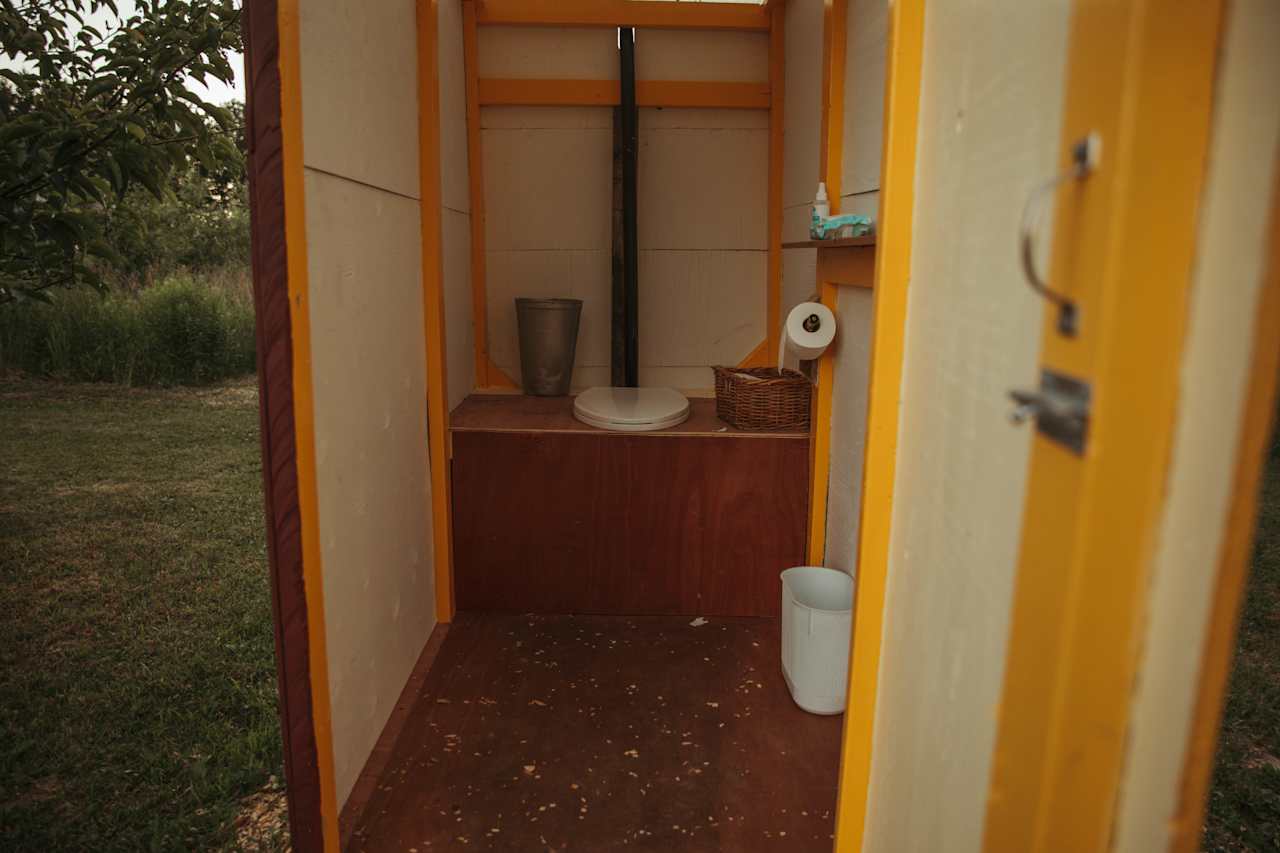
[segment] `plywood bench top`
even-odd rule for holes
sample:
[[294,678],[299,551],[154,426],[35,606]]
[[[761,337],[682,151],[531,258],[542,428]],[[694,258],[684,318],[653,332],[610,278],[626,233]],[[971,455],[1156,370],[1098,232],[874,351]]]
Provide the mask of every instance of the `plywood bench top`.
[[699,436],[747,438],[781,438],[808,439],[808,431],[752,432],[740,430],[727,424],[716,416],[714,398],[691,398],[691,416],[683,424],[663,430],[645,433],[613,432],[594,428],[577,420],[573,415],[573,397],[537,397],[518,395],[470,395],[452,411],[450,422],[452,431],[592,433],[603,435],[652,437],[675,436]]

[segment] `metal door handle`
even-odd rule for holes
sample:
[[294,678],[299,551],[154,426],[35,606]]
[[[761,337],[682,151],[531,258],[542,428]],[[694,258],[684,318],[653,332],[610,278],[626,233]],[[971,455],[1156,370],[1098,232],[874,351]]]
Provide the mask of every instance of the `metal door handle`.
[[1078,332],[1079,312],[1077,304],[1067,297],[1050,289],[1036,267],[1035,256],[1035,238],[1044,207],[1043,201],[1050,199],[1061,184],[1074,180],[1080,180],[1091,174],[1097,166],[1101,151],[1101,137],[1094,131],[1076,143],[1072,149],[1072,165],[1069,170],[1046,181],[1033,190],[1023,208],[1019,233],[1020,255],[1024,274],[1030,287],[1038,294],[1059,308],[1058,330],[1064,335],[1073,336]]

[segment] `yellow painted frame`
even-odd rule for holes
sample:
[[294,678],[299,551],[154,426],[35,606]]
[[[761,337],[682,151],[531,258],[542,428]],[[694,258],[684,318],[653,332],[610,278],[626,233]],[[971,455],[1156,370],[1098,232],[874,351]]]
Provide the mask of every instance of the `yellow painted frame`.
[[314,395],[311,340],[303,139],[299,17],[299,0],[279,0],[277,11],[279,51],[282,170],[284,194],[287,276],[292,346],[292,382],[304,594],[306,603],[309,669],[312,705],[312,732],[315,741],[320,792],[321,830],[325,850],[334,853],[340,848],[331,708],[328,674],[322,559],[319,534]]
[[1174,817],[1171,850],[1175,853],[1194,853],[1199,850],[1208,793],[1228,677],[1231,669],[1242,600],[1249,569],[1258,513],[1259,491],[1277,406],[1277,381],[1280,376],[1280,173],[1273,189],[1268,263],[1256,313],[1251,374],[1238,446],[1233,494],[1220,555],[1201,665],[1199,690],[1183,766],[1178,809]]
[[637,0],[478,0],[479,24],[558,26],[632,27],[676,29],[768,30],[769,26],[769,11],[759,6],[644,2]]
[[985,828],[986,850],[1104,850],[1110,842],[1144,619],[1144,603],[1169,464],[1196,229],[1212,115],[1213,84],[1222,17],[1222,2],[1170,4],[1149,0],[1099,4],[1076,0],[1072,23],[1060,161],[1065,166],[1071,144],[1092,130],[1104,139],[1101,166],[1084,182],[1059,192],[1050,282],[1081,305],[1081,331],[1073,340],[1055,332],[1056,311],[1045,311],[1043,364],[1091,383],[1094,397],[1087,451],[1082,458],[1037,434],[1033,442],[1007,661]]
[[422,277],[426,354],[427,404],[434,564],[436,618],[441,623],[450,623],[455,613],[451,516],[450,440],[446,357],[447,345],[443,275],[443,253],[440,142],[439,45],[438,0],[416,0],[418,78],[420,205]]
[[890,11],[878,241],[875,251],[875,275],[867,421],[863,471],[851,660],[840,769],[834,849],[846,853],[862,850],[865,833],[884,616],[897,450],[908,291],[910,280],[919,102],[923,59],[925,0],[896,0]]
[[[827,188],[833,215],[839,213],[842,169],[846,55],[847,0],[824,0],[824,52],[819,167]],[[821,565],[825,557],[830,455],[830,427],[834,381],[834,359],[839,346],[839,341],[820,358],[811,432],[810,465],[810,501],[807,543],[807,560],[810,565]],[[838,288],[835,282],[823,280],[819,277],[817,284],[821,302],[835,312],[838,307]]]
[[[478,82],[478,96],[480,105],[575,106],[617,106],[620,102],[620,82],[615,80],[499,78],[480,78]],[[684,107],[740,109],[770,109],[771,99],[770,88],[767,84],[711,81],[636,81],[636,100],[639,107]]]

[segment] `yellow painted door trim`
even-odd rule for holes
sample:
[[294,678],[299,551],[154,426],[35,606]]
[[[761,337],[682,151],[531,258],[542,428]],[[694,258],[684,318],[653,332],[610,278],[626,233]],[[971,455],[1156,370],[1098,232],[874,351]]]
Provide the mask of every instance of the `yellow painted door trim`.
[[985,827],[984,847],[989,851],[1104,850],[1109,844],[1144,618],[1144,603],[1169,462],[1196,233],[1196,214],[1204,177],[1223,3],[1134,0],[1106,4],[1076,0],[1071,24],[1060,167],[1067,169],[1071,144],[1093,130],[1102,137],[1101,163],[1091,177],[1062,185],[1054,218],[1049,284],[1081,306],[1080,332],[1072,339],[1056,332],[1056,311],[1046,309],[1042,365],[1090,382],[1093,397],[1087,448],[1081,457],[1038,434],[1033,440],[1007,660]]
[[451,623],[454,613],[451,507],[449,410],[447,382],[441,193],[438,0],[417,0],[419,104],[420,194],[421,250],[426,369],[431,508],[430,517],[433,541],[436,616],[439,622]]
[[[832,215],[839,213],[843,157],[847,0],[824,0],[824,53],[820,130],[819,171],[827,187]],[[806,560],[811,565],[822,565],[825,559],[828,492],[829,484],[831,411],[834,386],[834,359],[839,347],[839,338],[819,359],[811,428],[810,469],[810,501]],[[835,283],[818,278],[817,284],[820,301],[835,313],[838,307],[838,289]]]
[[1273,189],[1270,229],[1269,259],[1256,313],[1251,373],[1238,447],[1232,500],[1219,561],[1201,667],[1199,690],[1183,768],[1178,810],[1174,818],[1172,850],[1178,853],[1194,853],[1199,847],[1226,689],[1235,647],[1241,605],[1249,569],[1258,514],[1259,490],[1273,431],[1277,402],[1277,380],[1280,375],[1280,173]]
[[878,242],[875,251],[875,275],[868,408],[863,470],[854,619],[847,709],[845,713],[835,837],[835,849],[847,853],[862,850],[865,833],[888,566],[898,435],[898,428],[912,240],[919,101],[922,69],[925,0],[896,0],[890,11]]
[[310,320],[300,59],[299,0],[280,0],[277,8],[281,111],[282,171],[284,193],[287,276],[292,342],[292,377],[303,578],[307,613],[308,647],[313,729],[317,754],[323,842],[326,852],[340,849],[331,706],[328,676],[325,609],[317,495],[314,393]]

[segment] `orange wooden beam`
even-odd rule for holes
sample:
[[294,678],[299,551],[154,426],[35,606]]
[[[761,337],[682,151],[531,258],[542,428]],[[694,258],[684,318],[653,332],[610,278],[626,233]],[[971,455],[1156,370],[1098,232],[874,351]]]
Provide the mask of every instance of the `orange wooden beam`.
[[769,50],[769,128],[767,194],[768,228],[766,294],[766,346],[771,358],[775,358],[780,345],[781,309],[781,277],[783,210],[785,53],[785,10],[779,3],[769,10],[771,24]]
[[478,0],[478,24],[563,26],[632,27],[671,29],[711,29],[768,31],[770,24],[769,11],[759,5],[647,2],[643,0]]
[[438,622],[451,623],[455,612],[451,512],[450,442],[446,355],[446,339],[441,192],[438,8],[434,0],[417,0],[419,97],[419,133],[422,265],[429,449],[429,475],[431,486],[431,525],[434,548],[435,605]]
[[[583,106],[613,106],[620,104],[620,84],[618,80],[584,79],[483,78],[478,80],[478,96],[480,105]],[[770,109],[770,86],[764,83],[697,81],[637,81],[637,105],[643,107],[685,107],[751,109]]]
[[278,5],[281,147],[288,303],[291,329],[292,385],[296,455],[298,519],[307,627],[307,648],[312,706],[312,729],[298,734],[314,737],[320,794],[321,842],[324,853],[336,853],[340,849],[333,727],[328,668],[321,537],[319,527],[314,384],[306,215],[299,0],[282,0]]

